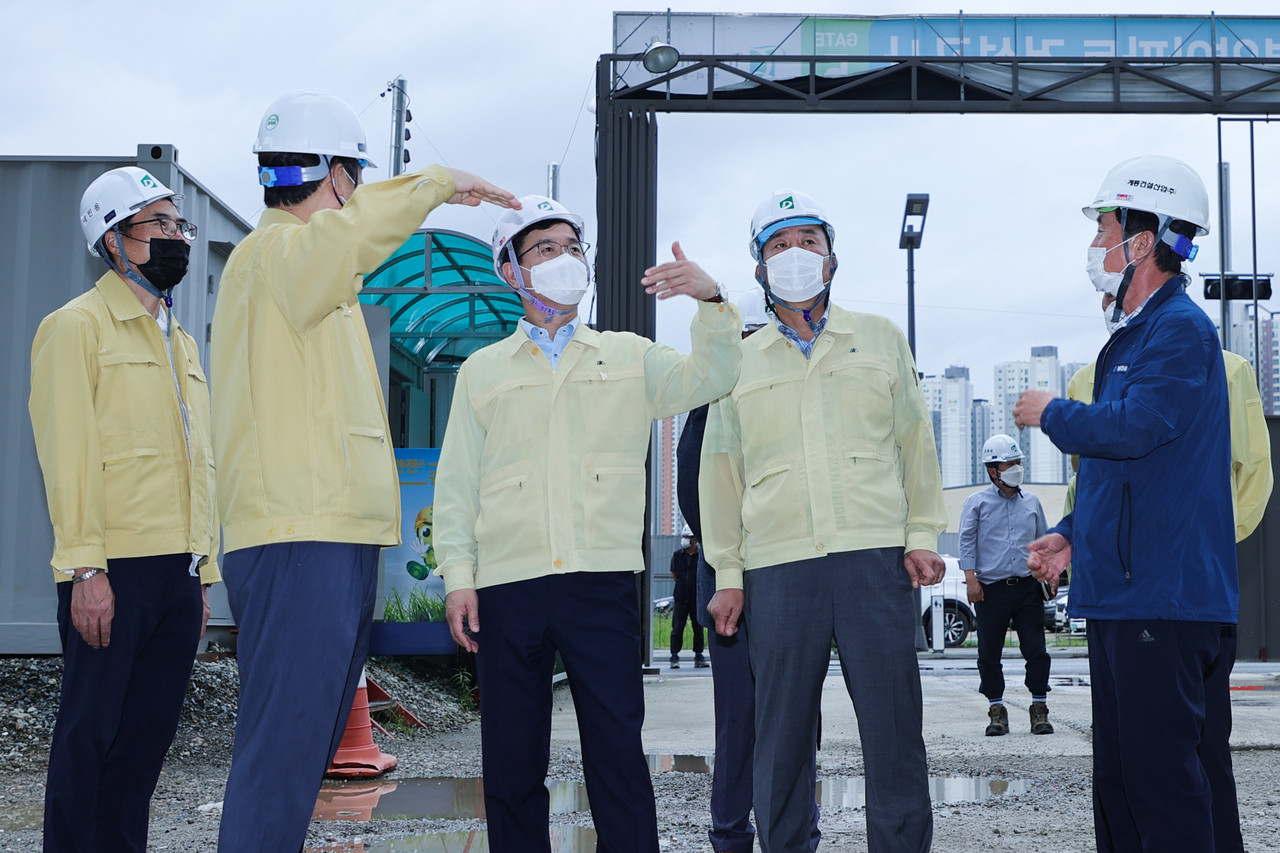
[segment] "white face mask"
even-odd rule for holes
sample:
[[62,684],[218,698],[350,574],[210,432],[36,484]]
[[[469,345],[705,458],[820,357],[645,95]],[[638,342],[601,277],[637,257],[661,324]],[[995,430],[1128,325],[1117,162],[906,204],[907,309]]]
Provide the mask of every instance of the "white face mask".
[[1022,484],[1024,475],[1024,467],[1021,465],[1016,465],[998,474],[999,478],[1006,486],[1013,487],[1018,487]]
[[589,280],[589,272],[585,263],[565,253],[553,259],[537,265],[529,269],[530,288],[537,294],[546,299],[561,305],[576,306],[583,298],[588,288]]
[[818,295],[824,289],[823,272],[826,255],[821,255],[800,247],[792,247],[769,258],[765,263],[769,288],[773,295],[784,302],[797,303]]
[[1111,272],[1105,271],[1104,267],[1106,256],[1112,251],[1118,249],[1134,239],[1132,237],[1109,249],[1091,246],[1087,250],[1086,271],[1093,285],[1098,292],[1116,296],[1125,272]]
[[1113,319],[1114,313],[1114,303],[1103,310],[1104,323],[1109,336],[1115,332],[1122,325],[1122,321]]

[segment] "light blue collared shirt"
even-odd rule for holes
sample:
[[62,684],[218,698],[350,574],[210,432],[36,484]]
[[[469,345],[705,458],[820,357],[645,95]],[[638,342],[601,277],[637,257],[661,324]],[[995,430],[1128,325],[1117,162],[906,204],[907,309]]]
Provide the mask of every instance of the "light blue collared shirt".
[[523,317],[519,321],[519,327],[526,333],[530,340],[542,350],[547,357],[553,370],[557,367],[559,359],[565,348],[573,336],[580,318],[576,316],[558,329],[554,338],[542,327],[533,324]]
[[818,323],[812,339],[806,341],[793,329],[775,316],[775,321],[783,337],[790,341],[798,347],[806,359],[810,358],[815,343],[822,332],[825,328],[827,320],[827,314],[825,313]]
[[1013,577],[1026,577],[1031,573],[1027,566],[1028,544],[1047,531],[1046,518],[1038,497],[1021,489],[1010,498],[1005,498],[993,483],[987,488],[972,495],[965,501],[960,520],[960,566],[963,571],[974,571],[980,583],[990,583]]

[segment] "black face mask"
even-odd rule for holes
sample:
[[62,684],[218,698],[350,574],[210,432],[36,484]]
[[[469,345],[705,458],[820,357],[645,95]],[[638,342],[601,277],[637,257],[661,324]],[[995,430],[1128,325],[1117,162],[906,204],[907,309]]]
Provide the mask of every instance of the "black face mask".
[[149,241],[150,253],[150,261],[137,266],[139,271],[157,290],[167,290],[173,287],[183,279],[188,269],[190,245],[185,239],[153,239]]

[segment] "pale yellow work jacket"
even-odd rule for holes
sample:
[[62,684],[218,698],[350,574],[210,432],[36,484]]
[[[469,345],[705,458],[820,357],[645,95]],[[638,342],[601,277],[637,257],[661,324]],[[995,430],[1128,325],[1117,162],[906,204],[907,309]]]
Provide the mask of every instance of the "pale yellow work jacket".
[[391,546],[400,542],[398,479],[383,393],[358,296],[365,274],[375,269],[421,225],[428,213],[455,193],[448,171],[435,167],[359,187],[341,210],[320,210],[306,223],[282,209],[266,209],[256,229],[233,250],[222,277],[212,328],[213,442],[218,468],[218,493],[227,551],[288,541],[320,541]]
[[[110,559],[186,553],[211,557],[199,569],[205,584],[221,580],[216,561],[218,524],[209,433],[209,391],[195,342],[170,314],[171,361],[162,330],[121,276],[108,270],[89,291],[43,318],[32,347],[30,413],[56,543],[51,563],[56,581],[68,581],[75,567],[106,568]],[[185,430],[180,394],[187,413]]]
[[553,371],[545,354],[520,330],[470,356],[459,372],[435,481],[434,542],[447,592],[576,572],[643,571],[641,543],[644,534],[645,466],[653,420],[687,411],[724,395],[737,377],[741,320],[735,305],[700,302],[691,329],[691,355],[633,334],[595,331],[580,322]]
[[886,547],[933,550],[947,520],[931,420],[905,338],[895,325],[881,316],[849,312],[832,304],[809,359],[771,323],[742,342],[741,374],[731,394],[711,407],[701,454],[699,489],[704,555],[717,574],[717,589],[741,589],[743,571],[856,550]]
[[[1273,486],[1269,433],[1254,371],[1247,360],[1236,353],[1224,349],[1223,354],[1227,382],[1230,420],[1232,490],[1236,542],[1242,541],[1251,534],[1262,520]],[[1068,382],[1067,398],[1092,404],[1096,366],[1096,361],[1078,370]],[[1074,476],[1070,485],[1065,515],[1074,507]]]

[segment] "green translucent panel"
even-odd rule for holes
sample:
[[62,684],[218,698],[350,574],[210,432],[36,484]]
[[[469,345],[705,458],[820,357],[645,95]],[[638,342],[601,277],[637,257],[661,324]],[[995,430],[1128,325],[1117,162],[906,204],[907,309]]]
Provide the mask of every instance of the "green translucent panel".
[[[520,298],[511,290],[499,293],[425,293],[382,294],[362,293],[359,300],[366,304],[386,305],[390,309],[392,344],[424,367],[445,355],[444,363],[455,364],[478,349],[513,331],[524,312]],[[473,237],[450,231],[425,229],[414,234],[382,264],[364,279],[365,288],[420,289],[427,285],[426,261],[431,260],[430,285],[435,288],[490,286],[507,287],[494,273],[490,245]]]

